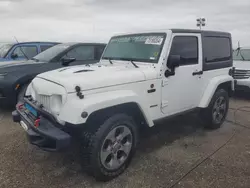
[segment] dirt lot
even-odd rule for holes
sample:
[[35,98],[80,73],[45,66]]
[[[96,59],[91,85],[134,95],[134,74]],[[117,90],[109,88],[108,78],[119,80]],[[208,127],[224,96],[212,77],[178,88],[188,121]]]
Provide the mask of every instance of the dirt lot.
[[[143,135],[138,151],[132,163],[125,173],[113,181],[106,183],[99,183],[94,180],[83,173],[80,167],[78,157],[73,150],[66,153],[50,153],[42,151],[35,147],[28,144],[23,129],[12,121],[10,111],[4,109],[0,114],[0,118],[3,116],[0,122],[0,187],[12,188],[16,187],[23,188],[41,188],[72,187],[76,188],[91,187],[110,187],[114,188],[119,187],[144,187],[195,187],[238,187],[250,187],[250,99],[239,98],[230,100],[231,105],[227,119],[221,129],[213,131],[204,130],[195,116],[191,115],[187,116],[181,116],[173,120],[164,123],[146,131]],[[249,106],[249,108],[238,108],[244,106]],[[233,123],[237,119],[237,124]]]

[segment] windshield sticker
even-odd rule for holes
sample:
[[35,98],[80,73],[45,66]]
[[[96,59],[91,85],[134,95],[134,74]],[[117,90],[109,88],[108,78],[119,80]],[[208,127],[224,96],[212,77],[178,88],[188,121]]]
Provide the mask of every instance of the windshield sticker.
[[113,43],[142,43],[146,44],[161,45],[162,41],[163,41],[163,37],[161,36],[130,36],[126,37],[122,37],[112,38],[110,42]]
[[163,38],[158,36],[154,36],[152,37],[148,37],[146,41],[145,40],[145,44],[157,45],[161,45],[163,40]]
[[155,57],[150,57],[150,60],[155,60]]
[[157,57],[159,53],[160,52],[154,52],[153,56],[154,54],[154,57]]

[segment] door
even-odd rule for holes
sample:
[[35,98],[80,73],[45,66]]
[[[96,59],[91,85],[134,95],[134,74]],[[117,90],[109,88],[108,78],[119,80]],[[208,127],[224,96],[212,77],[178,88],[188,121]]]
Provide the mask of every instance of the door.
[[38,50],[36,45],[20,45],[16,47],[11,53],[11,59],[16,60],[23,60],[30,59],[37,55],[38,54]]
[[[175,74],[170,76],[167,75],[163,77],[162,84],[162,111],[164,114],[171,115],[191,109],[197,107],[200,101],[202,93],[202,57],[201,38],[200,34],[173,34],[171,41],[172,41],[172,46],[171,44],[169,55],[179,55],[181,58],[179,67],[174,68]],[[167,71],[167,64],[165,68]]]

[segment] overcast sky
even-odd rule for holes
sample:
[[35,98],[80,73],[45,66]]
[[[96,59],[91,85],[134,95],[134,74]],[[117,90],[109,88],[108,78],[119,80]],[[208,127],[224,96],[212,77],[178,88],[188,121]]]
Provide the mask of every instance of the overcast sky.
[[14,35],[21,41],[50,41],[59,41],[63,42],[72,41],[99,41],[106,42],[114,34],[119,33],[168,28],[196,28],[196,17],[205,17],[207,21],[206,29],[228,31],[232,33],[235,46],[239,40],[242,46],[250,46],[250,0],[155,0],[0,0],[0,18],[1,22],[0,37],[0,42],[14,41]]

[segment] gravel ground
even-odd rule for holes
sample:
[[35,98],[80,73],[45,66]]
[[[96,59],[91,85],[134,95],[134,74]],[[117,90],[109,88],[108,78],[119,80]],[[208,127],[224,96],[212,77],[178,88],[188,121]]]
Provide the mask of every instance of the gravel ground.
[[[114,180],[106,183],[97,182],[92,178],[84,174],[81,169],[79,163],[79,159],[74,149],[65,153],[50,153],[42,151],[28,143],[23,128],[12,122],[10,111],[5,110],[0,113],[0,120],[3,114],[4,116],[0,123],[0,187],[12,188],[16,187],[21,188],[40,188],[72,187],[76,188],[91,187],[101,187],[105,188],[128,187],[155,187],[200,187],[204,188],[209,187],[249,187],[250,181],[250,109],[245,108],[234,111],[238,108],[244,106],[250,106],[249,100],[242,98],[231,99],[231,104],[227,120],[219,130],[211,131],[204,130],[201,126],[197,118],[193,115],[181,116],[175,119],[147,130],[144,133],[136,155],[128,169],[120,176]],[[226,143],[230,138],[230,141],[217,152],[206,160],[196,168],[191,171],[190,170],[209,155]],[[236,118],[237,124],[234,123]]]

